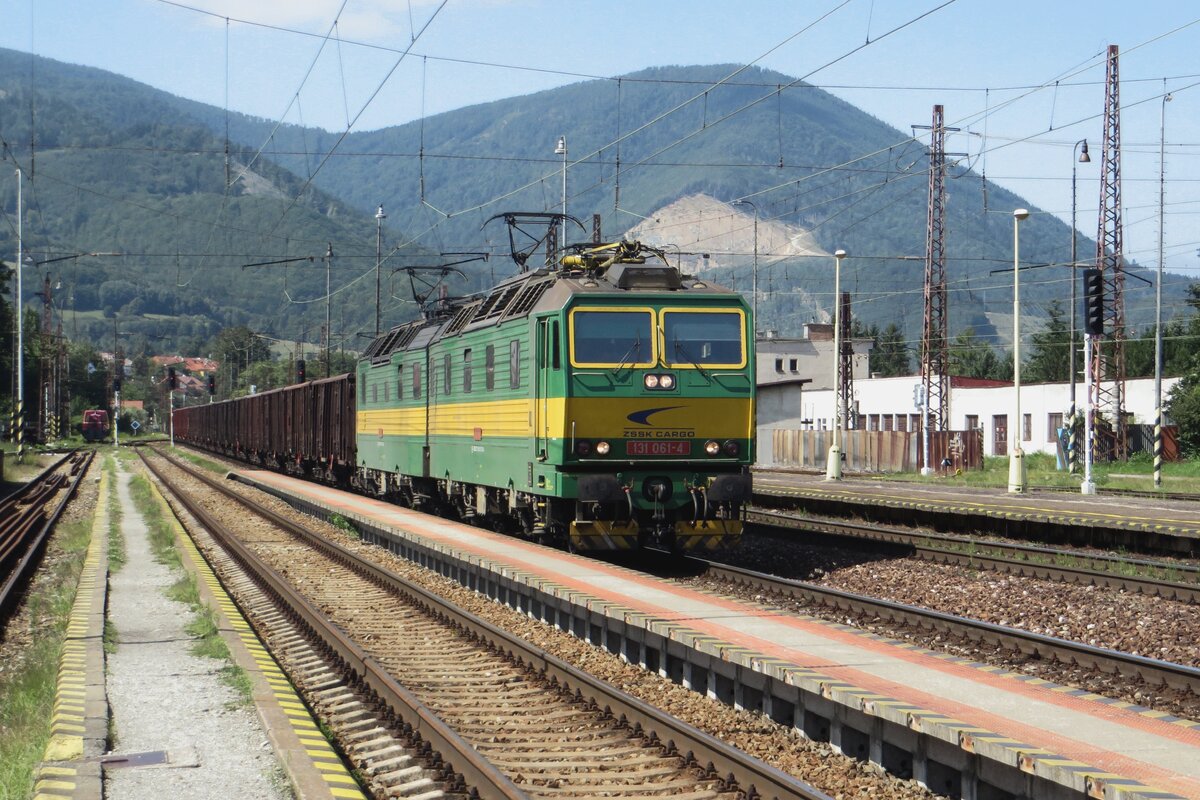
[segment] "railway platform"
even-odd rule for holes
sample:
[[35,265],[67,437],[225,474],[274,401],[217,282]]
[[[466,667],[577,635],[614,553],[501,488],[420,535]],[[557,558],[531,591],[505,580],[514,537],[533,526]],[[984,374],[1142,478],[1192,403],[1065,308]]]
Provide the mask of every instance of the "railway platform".
[[976,800],[1007,798],[1200,798],[1200,723],[884,638],[839,625],[663,581],[620,566],[567,553],[272,473],[243,469],[232,476],[278,496],[317,516],[341,515],[369,540],[712,698],[762,714],[898,774],[914,777],[936,792]]
[[[179,525],[172,525],[181,566],[189,574],[233,660],[249,679],[252,704],[246,708],[223,705],[232,691],[216,682],[216,668],[191,651],[194,636],[183,627],[191,615],[186,605],[168,598],[167,589],[181,577],[152,555],[146,518],[131,496],[128,472],[103,470],[97,458],[93,474],[99,474],[99,493],[91,525],[91,541],[69,618],[57,676],[49,741],[34,776],[34,800],[121,798],[177,795],[210,797],[225,793],[262,797],[290,796],[307,800],[365,797],[282,671]],[[174,521],[165,502],[158,496],[164,519]]]
[[878,522],[928,526],[937,530],[994,533],[1015,537],[1093,546],[1121,547],[1133,552],[1153,552],[1200,557],[1200,502],[1165,498],[1088,495],[1066,492],[1036,492],[1010,494],[1005,489],[854,478],[832,481],[811,473],[758,470],[754,476],[755,503],[770,506],[795,506],[820,515],[839,516],[852,515]]

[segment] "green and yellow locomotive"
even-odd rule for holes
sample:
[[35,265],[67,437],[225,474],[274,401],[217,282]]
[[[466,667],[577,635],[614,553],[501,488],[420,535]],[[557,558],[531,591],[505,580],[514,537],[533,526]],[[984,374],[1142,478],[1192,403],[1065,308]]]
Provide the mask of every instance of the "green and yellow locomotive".
[[679,272],[656,250],[629,241],[606,245],[579,246],[553,266],[522,272],[487,293],[427,318],[398,326],[372,342],[357,369],[356,480],[360,489],[418,508],[455,512],[464,520],[520,532],[582,551],[617,550],[649,545],[683,551],[728,545],[740,537],[742,505],[750,499],[755,423],[754,323],[741,295]]

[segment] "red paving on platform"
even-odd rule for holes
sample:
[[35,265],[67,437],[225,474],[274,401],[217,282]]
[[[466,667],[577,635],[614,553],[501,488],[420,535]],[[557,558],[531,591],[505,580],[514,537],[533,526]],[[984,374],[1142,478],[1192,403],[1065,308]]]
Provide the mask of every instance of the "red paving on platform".
[[404,509],[394,505],[267,472],[244,471],[245,477],[316,501],[342,513],[364,517],[490,562],[537,575],[548,581],[655,618],[680,624],[724,642],[913,706],[935,716],[945,716],[1092,767],[1188,797],[1200,797],[1200,726],[1169,716],[955,658],[949,658],[805,616],[767,609],[636,573],[631,570]]

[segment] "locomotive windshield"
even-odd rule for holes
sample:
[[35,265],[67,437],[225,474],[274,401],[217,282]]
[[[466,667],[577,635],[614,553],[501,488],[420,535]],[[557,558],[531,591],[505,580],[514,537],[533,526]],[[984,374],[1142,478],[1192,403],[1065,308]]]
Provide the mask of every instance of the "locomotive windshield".
[[662,314],[665,350],[665,361],[672,367],[701,366],[739,368],[746,364],[746,354],[744,336],[744,315],[738,310],[718,311],[705,311],[664,309]]
[[655,364],[653,312],[648,309],[590,309],[578,308],[571,312],[571,360],[573,365],[599,367],[648,367]]

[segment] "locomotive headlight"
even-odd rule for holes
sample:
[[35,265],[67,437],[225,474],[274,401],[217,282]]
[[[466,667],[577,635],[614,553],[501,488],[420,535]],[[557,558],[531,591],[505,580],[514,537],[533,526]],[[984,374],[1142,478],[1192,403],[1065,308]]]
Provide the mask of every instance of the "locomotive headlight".
[[710,440],[705,443],[704,447],[706,454],[713,456],[718,455],[720,451],[720,444],[714,440]]
[[654,374],[647,374],[644,378],[644,386],[648,389],[656,389],[659,385],[659,376]]
[[659,382],[660,388],[668,390],[673,388],[675,384],[675,379],[673,375],[669,374],[660,375]]
[[740,451],[740,447],[739,443],[733,440],[726,440],[723,445],[723,449],[726,455],[731,456],[737,456]]
[[599,441],[595,447],[595,452],[601,456],[605,456],[609,454],[611,448],[609,443],[606,441]]
[[584,440],[579,440],[576,444],[575,448],[576,454],[582,457],[585,457],[591,454],[592,450],[592,445],[590,441]]

